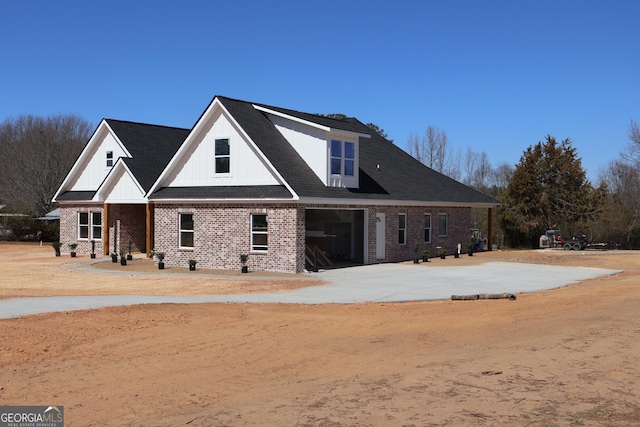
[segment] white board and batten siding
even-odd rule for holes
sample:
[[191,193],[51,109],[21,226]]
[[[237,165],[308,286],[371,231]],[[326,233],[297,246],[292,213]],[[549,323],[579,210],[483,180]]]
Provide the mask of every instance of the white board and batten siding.
[[357,172],[359,165],[359,140],[351,134],[342,134],[338,132],[329,132],[322,129],[274,115],[268,116],[278,130],[312,169],[315,174],[328,186],[357,188],[359,184],[358,173],[354,176],[334,175],[330,174],[330,146],[332,138],[342,141],[348,141],[354,143],[355,149],[355,168]]
[[305,161],[323,183],[328,184],[327,179],[328,164],[327,163],[327,131],[301,123],[292,121],[285,118],[269,114],[268,116],[277,129],[285,138]]
[[74,181],[69,191],[95,191],[100,186],[111,169],[106,162],[106,156],[108,151],[113,151],[113,165],[119,157],[127,157],[127,155],[112,133],[108,131],[104,126],[97,135],[96,142],[90,145],[90,151],[86,152],[82,158],[87,159],[80,163],[83,167],[75,173]]
[[[248,142],[237,130],[224,114],[219,109],[201,128],[173,169],[163,181],[163,185],[169,187],[204,186],[279,185],[279,182]],[[215,140],[229,138],[230,150],[230,172],[226,174],[215,174]]]
[[144,192],[132,177],[125,167],[119,164],[113,174],[108,180],[100,191],[96,196],[101,201],[108,203],[127,203],[131,204],[140,203],[147,203]]

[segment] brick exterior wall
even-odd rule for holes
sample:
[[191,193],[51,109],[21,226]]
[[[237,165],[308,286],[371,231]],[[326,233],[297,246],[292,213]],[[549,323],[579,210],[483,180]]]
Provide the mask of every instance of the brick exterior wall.
[[[248,265],[250,270],[301,273],[305,268],[305,209],[357,209],[367,211],[365,226],[369,244],[365,246],[365,264],[376,263],[376,213],[385,213],[385,262],[399,262],[413,259],[415,242],[419,242],[419,251],[430,250],[432,258],[437,256],[437,247],[445,248],[452,255],[458,242],[462,245],[462,252],[467,252],[466,244],[470,242],[471,208],[406,207],[366,205],[343,205],[251,204],[247,205],[233,204],[181,204],[156,203],[154,213],[154,249],[165,253],[165,265],[187,267],[189,259],[196,259],[200,268],[240,270],[239,254],[249,254]],[[109,235],[108,252],[121,248],[126,251],[128,241],[132,239],[134,252],[146,252],[146,205],[109,205],[109,225]],[[68,243],[77,242],[77,254],[90,254],[90,239],[78,240],[78,212],[103,212],[103,205],[75,204],[61,205],[60,228],[60,238],[63,252],[69,252]],[[251,214],[268,214],[268,251],[250,251],[251,237]],[[178,247],[179,213],[192,213],[194,217],[194,249],[182,249]],[[398,244],[398,215],[402,213],[407,215],[407,244]],[[438,214],[447,214],[448,228],[446,236],[438,236]],[[431,214],[431,242],[424,242],[424,214]],[[96,240],[96,254],[103,254],[103,240]]]
[[[396,262],[412,260],[414,256],[414,243],[419,242],[419,253],[423,250],[429,250],[432,258],[437,256],[437,248],[439,247],[447,250],[447,254],[453,254],[458,243],[461,244],[461,252],[467,253],[467,244],[471,242],[471,208],[434,207],[377,207],[377,212],[384,212],[386,216],[385,236],[386,240],[385,262]],[[407,239],[404,245],[398,243],[399,239],[399,214],[406,214]],[[446,236],[438,236],[438,220],[440,214],[447,214],[448,229]],[[424,242],[424,232],[425,214],[431,214],[431,243]],[[373,252],[373,259],[375,259],[375,213],[368,218],[374,221],[369,230],[373,227],[373,246],[370,242],[370,253]]]
[[104,224],[104,205],[90,204],[65,204],[61,206],[60,219],[60,238],[62,252],[69,252],[68,243],[77,242],[76,254],[91,254],[91,248],[90,239],[78,239],[78,212],[101,213],[103,231],[101,239],[95,239],[95,253],[99,256],[104,253],[104,243],[105,227],[108,227],[109,235],[109,242],[107,242],[107,248],[109,252],[118,251],[128,251],[128,241],[132,240],[132,252],[146,252],[146,205],[125,204],[121,205],[109,205],[109,224]]
[[[457,243],[462,244],[463,253],[470,238],[471,208],[431,208],[417,207],[338,205],[269,205],[257,204],[249,205],[219,204],[180,205],[157,203],[155,207],[155,250],[165,253],[165,265],[187,267],[189,259],[196,259],[200,268],[227,269],[240,269],[239,254],[249,254],[247,265],[254,271],[275,271],[297,273],[303,272],[305,267],[305,209],[368,209],[367,229],[368,233],[368,244],[365,250],[365,263],[376,263],[376,212],[386,213],[385,244],[385,262],[399,262],[413,259],[414,242],[419,242],[419,250],[429,249],[433,257],[437,255],[437,247],[446,247],[448,254],[452,254]],[[251,233],[251,214],[268,214],[268,252],[250,251]],[[194,214],[194,249],[182,249],[178,247],[179,213]],[[407,243],[403,245],[398,244],[398,216],[401,212],[407,214]],[[432,215],[432,238],[430,243],[424,243],[424,216],[427,212]],[[448,214],[448,228],[446,236],[438,236],[438,214]]]
[[146,205],[134,204],[113,204],[108,206],[109,212],[108,216],[109,224],[109,252],[128,252],[128,242],[132,240],[132,252],[146,252]]
[[[88,239],[78,239],[78,212],[88,212],[90,217],[93,212],[99,212],[104,222],[103,205],[90,204],[65,204],[60,206],[60,232],[61,252],[66,253],[70,253],[69,243],[77,243],[76,253],[81,254],[91,254],[90,236]],[[102,239],[95,239],[95,252],[99,257],[103,252],[103,243]]]
[[[156,203],[154,217],[155,236],[154,250],[165,253],[164,265],[187,267],[189,259],[196,259],[198,267],[217,269],[241,269],[240,254],[249,254],[247,265],[250,270],[300,273],[304,268],[304,209],[296,205],[261,205],[212,204],[184,205]],[[268,250],[264,252],[260,251],[251,251],[251,214],[268,214]],[[194,240],[193,249],[179,249],[179,213],[189,213],[194,215]]]
[[[322,205],[306,205],[306,208],[364,209],[368,211],[368,222],[366,226],[368,234],[368,246],[365,250],[365,264],[377,263],[376,254],[377,239],[376,232],[376,214],[385,213],[385,257],[384,262],[399,262],[413,259],[415,242],[419,242],[419,253],[423,250],[429,250],[432,257],[437,256],[437,247],[447,249],[447,254],[453,254],[457,243],[461,244],[461,252],[467,252],[466,245],[471,242],[471,208],[435,207],[409,207],[366,205],[336,205],[332,206]],[[402,213],[407,215],[407,243],[403,245],[398,244],[399,226],[398,216]],[[447,214],[448,222],[447,236],[438,236],[438,214]],[[424,214],[431,214],[431,241],[427,243],[424,239]]]

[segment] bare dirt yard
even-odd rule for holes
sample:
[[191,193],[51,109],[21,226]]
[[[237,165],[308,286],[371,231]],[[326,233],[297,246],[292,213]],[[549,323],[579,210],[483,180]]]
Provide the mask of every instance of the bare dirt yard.
[[[619,269],[625,272],[553,290],[518,295],[517,300],[446,301],[393,304],[322,305],[247,304],[145,305],[37,315],[0,321],[0,405],[64,405],[67,426],[570,426],[640,426],[640,254],[617,252],[572,252],[498,251],[432,261],[415,268],[443,268],[493,261],[520,262]],[[170,269],[159,276],[149,260],[135,260],[125,267],[103,263],[92,268],[73,268],[69,263],[78,261],[86,265],[87,258],[54,257],[52,247],[20,244],[0,244],[0,297],[56,295],[119,294],[188,295],[278,291],[319,284],[307,276],[236,274],[207,271],[185,276],[186,269]]]

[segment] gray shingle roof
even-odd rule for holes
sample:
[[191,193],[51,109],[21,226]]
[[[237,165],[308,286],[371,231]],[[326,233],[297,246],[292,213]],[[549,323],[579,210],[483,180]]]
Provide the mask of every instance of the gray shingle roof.
[[276,199],[292,199],[292,194],[287,190],[285,186],[277,185],[263,186],[217,186],[195,187],[165,187],[153,193],[149,198],[153,200],[174,199]]
[[[496,200],[433,170],[422,164],[398,147],[382,137],[355,118],[336,119],[308,113],[218,96],[217,98],[264,154],[290,187],[302,198],[351,199],[366,201],[380,200],[385,201],[427,202],[435,204],[490,205],[500,204]],[[253,105],[259,106],[327,127],[363,134],[369,134],[371,138],[359,137],[359,176],[360,188],[354,189],[325,186],[298,153],[276,128],[265,113],[256,109]],[[107,119],[105,119],[133,157],[122,159],[146,192],[150,189],[192,130]],[[283,186],[239,186],[235,187],[186,187],[162,188],[151,194],[150,199],[292,199],[292,194]],[[57,196],[60,201],[90,200],[95,192],[67,192]]]
[[175,154],[190,132],[190,129],[186,129],[130,122],[110,119],[105,120],[128,150],[132,157],[123,159],[126,164],[145,191],[148,191]]
[[361,137],[359,141],[360,152],[359,169],[360,188],[355,189],[328,187],[323,183],[271,122],[264,113],[252,107],[252,103],[224,97],[217,97],[293,189],[301,197],[402,201],[466,204],[500,204],[495,199],[429,168],[392,143],[382,137],[355,118],[337,119],[275,107],[262,104],[257,105],[325,126],[371,135],[371,138]]
[[95,191],[68,191],[60,194],[56,199],[58,201],[83,201],[90,200],[95,196]]

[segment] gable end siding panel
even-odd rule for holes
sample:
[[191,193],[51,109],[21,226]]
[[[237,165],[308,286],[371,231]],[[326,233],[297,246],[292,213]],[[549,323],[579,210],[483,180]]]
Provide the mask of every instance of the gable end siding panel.
[[132,178],[130,174],[126,172],[125,168],[120,168],[117,172],[111,185],[102,192],[104,199],[107,203],[119,202],[120,203],[134,202],[141,203],[146,203],[145,195],[141,191],[139,187]]
[[111,133],[105,130],[101,130],[102,136],[88,155],[89,160],[85,162],[81,170],[78,171],[75,179],[70,191],[88,191],[97,189],[110,171],[111,168],[106,167],[106,151],[113,151],[113,164],[120,157],[127,156]]
[[[180,163],[174,166],[173,172],[162,186],[168,187],[250,185],[275,185],[280,184],[266,166],[224,114],[218,111],[208,122],[204,123],[197,136],[184,153]],[[230,143],[230,174],[215,175],[214,171],[215,148],[215,139],[228,138]]]
[[296,123],[281,117],[269,115],[269,119],[273,122],[276,128],[298,153],[316,175],[320,179],[327,185],[328,167],[327,132],[301,123]]

